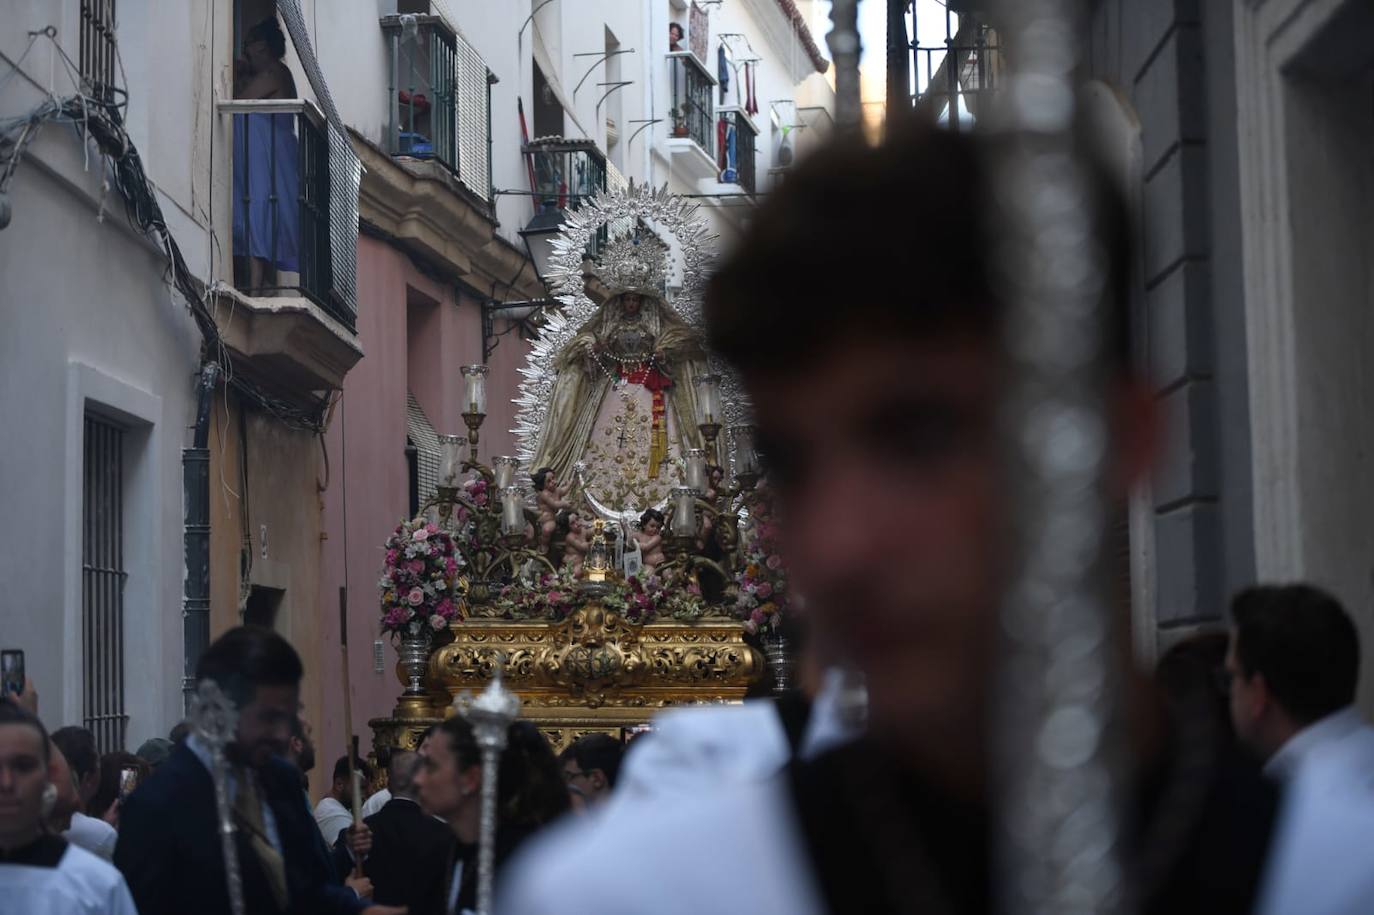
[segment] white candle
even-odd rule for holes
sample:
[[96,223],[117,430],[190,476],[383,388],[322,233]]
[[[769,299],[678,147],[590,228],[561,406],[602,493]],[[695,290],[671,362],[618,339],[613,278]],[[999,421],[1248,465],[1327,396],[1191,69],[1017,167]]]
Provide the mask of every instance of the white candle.
[[479,364],[461,366],[460,370],[465,382],[464,412],[470,414],[477,414],[486,415],[486,396],[485,381],[489,370],[487,366]]
[[705,453],[703,449],[693,448],[687,450],[685,484],[688,489],[692,489],[699,493],[703,493],[707,490]]
[[754,445],[754,427],[749,425],[738,425],[730,427],[730,433],[734,446],[734,471],[736,475],[749,474],[757,474],[759,470],[758,458]]
[[440,485],[451,487],[457,486],[462,470],[463,452],[467,445],[467,437],[456,435],[439,435],[440,449],[440,458],[439,481]]
[[523,533],[525,528],[524,509],[520,488],[513,486],[509,486],[500,489],[502,509],[501,530],[503,534]]
[[707,374],[696,377],[698,409],[701,424],[719,424],[721,415],[719,383],[721,379],[718,374]]
[[696,536],[697,530],[695,503],[696,493],[688,487],[673,487],[672,492],[674,508],[671,524],[673,535],[680,537],[687,537]]
[[512,485],[514,476],[514,471],[519,459],[511,456],[497,456],[492,459],[495,481],[495,485],[498,490],[504,490]]

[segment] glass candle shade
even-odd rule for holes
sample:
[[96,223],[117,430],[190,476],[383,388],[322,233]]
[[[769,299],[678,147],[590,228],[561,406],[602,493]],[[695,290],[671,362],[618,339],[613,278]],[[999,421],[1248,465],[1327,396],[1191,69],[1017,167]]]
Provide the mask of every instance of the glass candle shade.
[[497,456],[492,459],[495,486],[499,490],[504,490],[513,484],[515,470],[519,460],[511,456]]
[[485,364],[463,365],[460,370],[465,383],[465,394],[463,404],[463,413],[485,415],[487,406],[486,393],[486,379],[489,369]]
[[610,554],[603,523],[599,520],[594,522],[592,536],[587,555],[584,561],[584,568],[590,572],[603,573],[610,568]]
[[704,374],[696,378],[698,411],[700,424],[719,424],[721,419],[720,380],[720,374]]
[[754,446],[754,427],[750,425],[737,425],[730,428],[730,436],[734,444],[734,471],[736,475],[759,474],[759,462],[757,453]]
[[462,472],[463,453],[467,446],[467,437],[456,435],[439,435],[440,453],[439,484],[448,487],[456,487]]
[[515,534],[524,532],[525,524],[523,499],[519,488],[514,486],[508,486],[500,489],[501,504],[502,511],[501,518],[501,534]]
[[704,493],[707,489],[705,450],[697,448],[687,449],[685,480],[685,486],[689,489]]
[[698,492],[688,487],[674,487],[672,491],[673,511],[671,522],[672,535],[679,537],[694,537],[697,533],[697,523],[695,501]]

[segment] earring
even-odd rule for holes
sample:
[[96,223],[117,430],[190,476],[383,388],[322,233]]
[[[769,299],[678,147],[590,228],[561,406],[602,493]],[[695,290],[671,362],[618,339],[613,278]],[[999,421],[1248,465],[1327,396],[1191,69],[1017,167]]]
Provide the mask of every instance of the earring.
[[57,787],[53,782],[49,782],[44,785],[41,797],[41,812],[44,819],[50,816],[56,804],[58,793]]

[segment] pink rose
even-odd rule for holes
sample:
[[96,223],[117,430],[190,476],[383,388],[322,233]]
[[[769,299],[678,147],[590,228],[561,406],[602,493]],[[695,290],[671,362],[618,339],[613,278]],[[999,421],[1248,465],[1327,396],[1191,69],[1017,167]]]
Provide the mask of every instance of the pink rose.
[[446,598],[438,603],[436,607],[436,613],[441,616],[446,618],[452,615],[454,610],[452,602]]
[[759,609],[755,607],[750,616],[750,622],[757,626],[763,624],[766,620],[766,615]]
[[408,603],[412,606],[418,606],[424,601],[424,592],[419,588],[412,588],[407,597]]
[[455,558],[450,557],[446,559],[445,567],[448,575],[452,576],[457,573],[457,562]]
[[424,570],[424,561],[419,559],[414,559],[409,564],[410,571],[418,574]]
[[744,629],[750,634],[756,634],[758,629],[758,624],[751,619],[744,622]]
[[413,533],[412,537],[413,541],[422,542],[428,539],[430,532],[427,528],[421,527]]
[[446,625],[446,620],[440,616],[436,615],[431,617],[429,621],[432,629],[439,630],[443,629]]
[[777,554],[769,555],[765,564],[771,570],[777,570],[781,568],[783,564],[781,556]]
[[769,583],[765,581],[758,584],[755,590],[755,594],[762,599],[766,599],[772,595],[773,591],[773,586]]
[[396,549],[390,549],[386,555],[386,561],[390,564],[395,564],[399,555]]
[[439,529],[437,525],[429,523],[422,529],[427,535],[431,535],[439,533]]

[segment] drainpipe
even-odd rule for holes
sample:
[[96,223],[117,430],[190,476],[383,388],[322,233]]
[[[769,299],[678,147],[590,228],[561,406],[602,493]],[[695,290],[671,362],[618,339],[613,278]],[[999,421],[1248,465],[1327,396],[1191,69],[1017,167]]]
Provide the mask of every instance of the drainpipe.
[[220,370],[218,364],[212,361],[202,366],[197,385],[198,400],[192,447],[183,448],[184,564],[183,624],[185,661],[183,683],[184,712],[189,715],[194,697],[196,667],[210,640],[210,591],[209,568],[210,540],[209,495],[209,424],[215,386]]

